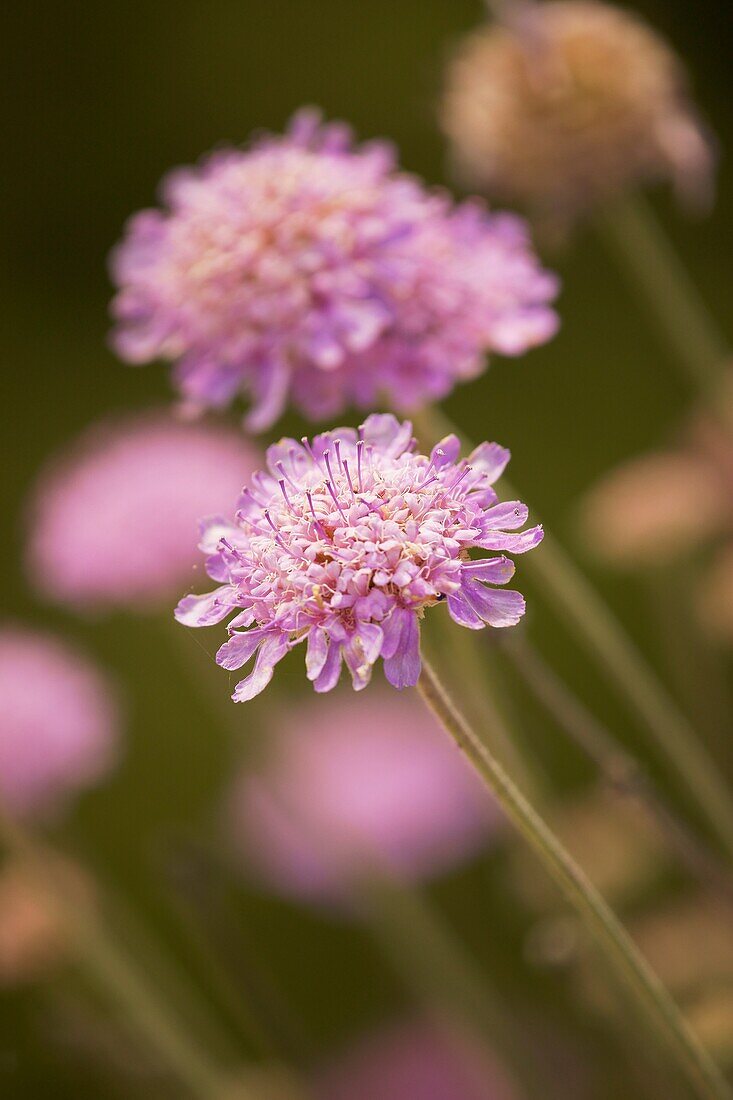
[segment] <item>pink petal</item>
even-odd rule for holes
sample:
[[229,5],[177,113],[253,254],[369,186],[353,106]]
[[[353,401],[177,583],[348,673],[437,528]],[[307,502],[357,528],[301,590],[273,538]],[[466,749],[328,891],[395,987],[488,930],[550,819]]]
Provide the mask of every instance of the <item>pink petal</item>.
[[484,442],[477,447],[468,458],[469,465],[483,473],[488,479],[491,484],[500,477],[509,462],[511,455],[510,451],[496,443]]
[[404,610],[399,612],[401,623],[399,643],[394,655],[384,660],[384,667],[385,675],[389,683],[399,690],[413,686],[418,682],[421,670],[421,663],[419,647],[420,634],[417,613],[410,611]]
[[481,547],[488,550],[504,550],[516,554],[524,553],[536,547],[542,541],[544,533],[541,525],[515,535],[501,532],[488,532],[477,544]]
[[224,586],[202,595],[190,595],[182,598],[174,612],[176,620],[186,626],[197,627],[203,627],[213,625],[221,621],[237,603],[236,587],[229,585]]

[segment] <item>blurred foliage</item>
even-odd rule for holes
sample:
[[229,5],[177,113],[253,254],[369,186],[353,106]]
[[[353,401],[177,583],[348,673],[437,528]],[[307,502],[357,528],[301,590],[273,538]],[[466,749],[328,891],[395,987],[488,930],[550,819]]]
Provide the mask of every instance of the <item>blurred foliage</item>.
[[[5,197],[1,247],[5,263],[0,306],[5,315],[3,431],[0,435],[4,489],[2,556],[3,612],[77,639],[117,675],[128,695],[127,747],[123,764],[110,782],[82,799],[62,835],[156,932],[177,964],[226,1020],[227,1044],[236,1044],[237,1032],[203,959],[192,950],[190,914],[219,950],[238,944],[234,981],[276,984],[291,1006],[294,1029],[307,1050],[320,1053],[398,1007],[405,996],[365,935],[347,924],[257,895],[230,878],[219,859],[207,862],[204,908],[191,902],[200,870],[186,862],[187,838],[197,832],[217,851],[217,802],[233,759],[260,727],[264,707],[225,708],[227,677],[209,666],[196,641],[159,617],[122,617],[80,622],[33,601],[21,567],[24,495],[47,456],[100,415],[170,399],[163,368],[132,369],[117,362],[105,345],[108,286],[104,260],[128,213],[153,202],[157,181],[170,166],[191,161],[219,142],[240,142],[258,127],[279,129],[296,106],[310,102],[353,123],[360,136],[388,135],[399,145],[403,166],[444,184],[444,147],[434,119],[443,59],[453,39],[482,16],[479,0],[271,0],[265,3],[157,1],[120,5],[31,3],[5,6]],[[589,230],[547,261],[563,273],[562,332],[554,342],[520,362],[496,361],[486,375],[447,403],[451,416],[475,438],[496,438],[513,448],[512,477],[549,527],[572,545],[577,496],[613,463],[665,438],[689,400],[655,334],[598,241]],[[561,969],[538,967],[525,958],[525,935],[532,922],[514,894],[501,852],[447,878],[433,892],[535,1044],[540,1064],[558,1069],[559,1051],[580,1048],[594,1071],[593,1098],[644,1096],[648,1081],[635,1081],[618,1049],[573,997]],[[105,1069],[70,1036],[73,1013],[58,993],[27,990],[3,997],[0,1081],[15,1098],[113,1095]],[[677,45],[694,75],[697,98],[725,150],[733,147],[729,62],[733,33],[728,3],[645,0],[634,5]],[[712,217],[690,223],[658,196],[659,210],[711,306],[724,320],[728,316],[733,257],[733,168],[722,158],[718,200]],[[556,621],[533,599],[528,625],[536,641],[635,748],[637,732]],[[562,788],[580,783],[588,769],[506,671],[526,743]],[[664,672],[664,655],[636,584],[595,574],[605,593]],[[301,690],[302,669],[290,663],[279,678],[279,692]],[[726,748],[713,744],[722,764]]]

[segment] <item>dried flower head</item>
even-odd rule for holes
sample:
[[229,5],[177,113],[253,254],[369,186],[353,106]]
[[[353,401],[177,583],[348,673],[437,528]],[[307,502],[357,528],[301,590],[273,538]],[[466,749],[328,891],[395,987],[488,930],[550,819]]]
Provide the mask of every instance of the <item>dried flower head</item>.
[[208,626],[237,611],[229,626],[231,637],[218,651],[217,662],[226,669],[240,669],[257,654],[254,670],[235,687],[234,701],[245,701],[262,691],[272,678],[275,665],[298,643],[307,641],[306,668],[317,692],[326,692],[336,686],[344,659],[356,690],[366,687],[380,655],[388,681],[399,689],[416,684],[420,673],[419,620],[425,609],[445,600],[453,620],[472,629],[515,625],[524,613],[524,600],[518,592],[501,589],[513,575],[514,565],[503,555],[471,560],[470,549],[523,553],[538,545],[543,535],[539,526],[516,534],[527,518],[527,508],[518,502],[498,503],[493,486],[509,460],[509,452],[495,444],[483,443],[465,460],[458,461],[460,440],[448,435],[428,457],[415,453],[411,423],[374,413],[357,432],[347,427],[316,436],[312,443],[284,439],[267,450],[268,472],[255,474],[240,499],[236,522],[211,521],[203,524],[201,548],[207,555],[207,572],[221,586],[203,596],[186,596],[175,611],[179,621],[188,626]]
[[547,340],[556,331],[557,317],[548,304],[556,294],[556,279],[539,268],[522,221],[508,215],[488,215],[476,202],[455,206],[446,194],[427,190],[418,180],[396,171],[391,147],[383,142],[354,146],[349,128],[339,123],[321,125],[318,112],[301,111],[282,137],[267,136],[249,149],[219,150],[197,167],[174,172],[163,185],[164,210],[149,210],[135,215],[113,257],[113,277],[120,290],[112,306],[118,325],[114,343],[121,357],[135,364],[161,358],[175,362],[175,382],[190,408],[224,407],[241,391],[253,402],[248,427],[259,431],[275,421],[289,399],[311,419],[339,414],[349,403],[372,408],[386,395],[395,408],[410,409],[446,395],[458,381],[479,375],[489,350],[513,356]]
[[0,631],[0,799],[9,811],[20,816],[44,816],[57,810],[72,793],[97,781],[110,769],[116,758],[118,716],[111,689],[97,668],[55,639],[12,626],[3,626]]
[[712,148],[687,98],[685,75],[680,61],[666,43],[638,17],[617,7],[592,0],[552,0],[538,4],[528,0],[509,1],[505,23],[476,31],[461,43],[449,68],[441,122],[451,142],[456,168],[467,182],[490,196],[526,208],[538,219],[562,227],[597,204],[643,182],[670,179],[681,192],[701,199],[709,189],[713,162]]
[[470,857],[486,843],[499,821],[498,811],[461,755],[456,753],[437,724],[426,719],[424,709],[413,699],[378,692],[374,695],[338,697],[283,713],[273,736],[268,737],[267,754],[254,771],[248,767],[234,786],[230,816],[232,836],[258,878],[277,892],[309,900],[335,902],[348,901],[350,879],[372,863],[410,881],[430,878]]
[[228,508],[248,475],[257,467],[257,452],[237,433],[198,424],[181,423],[161,414],[148,414],[97,426],[85,434],[64,460],[55,460],[41,479],[33,501],[27,557],[30,580],[45,598],[78,609],[161,605],[190,580],[197,559],[195,525],[200,516]]
[[414,1100],[509,1100],[517,1095],[505,1068],[484,1048],[480,1052],[465,1039],[458,1040],[417,1019],[385,1027],[367,1036],[324,1071],[317,1083],[316,1094],[322,1100]]

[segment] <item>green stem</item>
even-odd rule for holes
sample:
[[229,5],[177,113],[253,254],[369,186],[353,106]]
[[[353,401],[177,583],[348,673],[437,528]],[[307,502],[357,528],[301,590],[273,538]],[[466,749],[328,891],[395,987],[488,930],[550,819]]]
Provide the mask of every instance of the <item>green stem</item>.
[[506,1051],[518,1077],[526,1078],[531,1071],[531,1062],[524,1051],[518,1050],[505,1013],[478,973],[475,963],[419,890],[396,878],[358,834],[342,826],[336,835],[327,827],[303,816],[273,782],[268,790],[279,811],[298,834],[304,836],[337,872],[337,877],[344,886],[344,898],[363,921],[364,926],[417,1004],[450,1033],[463,1035],[491,1058],[494,1047],[487,1045],[487,1040]]
[[698,388],[708,395],[715,392],[731,353],[724,335],[720,332],[689,274],[646,199],[638,193],[625,197],[599,215],[596,222],[599,234],[641,293],[685,375]]
[[729,905],[733,905],[733,881],[717,860],[692,831],[666,804],[642,765],[594,715],[524,638],[515,634],[505,641],[504,650],[535,697],[576,745],[595,762],[608,786],[619,795],[636,803],[655,827],[692,876],[705,886],[712,889]]
[[382,868],[365,863],[366,871],[353,886],[355,900],[364,916],[369,933],[392,963],[393,968],[424,1010],[449,1034],[458,1035],[479,1052],[490,1040],[491,1046],[486,1048],[488,1058],[498,1048],[506,1060],[507,1068],[525,1088],[528,1094],[536,1095],[540,1085],[537,1070],[522,1043],[507,1008],[486,985],[478,972],[475,962],[417,889],[408,886],[384,872]]
[[515,785],[450,699],[431,666],[424,662],[418,689],[426,704],[462,751],[573,906],[609,962],[623,979],[645,1017],[663,1039],[698,1096],[710,1100],[730,1100],[732,1093],[718,1068],[693,1035],[668,993],[635,946],[601,896]]
[[[664,758],[671,762],[679,780],[692,797],[695,806],[729,856],[733,859],[733,801],[731,793],[693,728],[609,607],[558,542],[546,535],[541,547],[526,558],[522,568],[535,576],[545,596],[593,656],[602,672],[615,684],[621,696],[627,699],[631,713],[641,718]],[[416,419],[419,430],[432,440],[457,429],[439,412],[431,410]],[[519,494],[502,478],[503,487],[510,500]]]
[[[51,899],[67,929],[78,960],[103,995],[119,1005],[131,1024],[191,1095],[201,1100],[220,1100],[231,1087],[231,1076],[212,1062],[185,1031],[133,963],[108,934],[95,909],[68,895],[64,879],[57,873],[55,859],[11,818],[0,811],[0,840],[20,860]],[[247,1100],[249,1095],[241,1090],[231,1094]]]
[[728,854],[733,858],[733,803],[730,792],[717,767],[691,725],[604,601],[557,542],[546,538],[540,552],[525,565],[540,581],[548,598],[592,653],[600,667],[629,701],[631,710],[642,718],[662,755],[672,763],[678,778],[692,795],[696,807]]
[[[474,633],[454,624],[448,616],[434,616],[424,629],[429,654],[441,653],[442,667],[447,668],[446,679],[451,690],[460,685],[462,706],[471,721],[477,720],[489,710],[498,710],[505,713],[506,699],[498,693],[500,685],[491,682],[491,669],[487,670],[479,648],[480,639]],[[516,744],[513,739],[504,736],[503,731],[508,723],[500,720],[488,723],[486,734],[492,738],[489,747],[513,774],[525,792],[537,796],[546,785],[538,766]],[[430,634],[435,628],[437,635],[433,639]],[[491,685],[487,691],[487,682]]]

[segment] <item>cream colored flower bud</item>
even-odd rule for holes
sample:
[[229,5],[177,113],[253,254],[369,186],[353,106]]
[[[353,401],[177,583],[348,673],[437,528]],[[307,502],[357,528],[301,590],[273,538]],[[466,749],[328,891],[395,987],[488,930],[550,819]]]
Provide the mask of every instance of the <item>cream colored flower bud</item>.
[[448,69],[441,121],[451,144],[455,169],[465,183],[495,198],[526,208],[538,221],[564,228],[594,206],[646,181],[670,180],[679,191],[699,200],[709,191],[713,160],[711,145],[688,100],[683,66],[669,46],[639,18],[618,8],[589,0],[557,0],[540,4],[519,0],[506,4],[503,24],[478,29],[460,44]]

